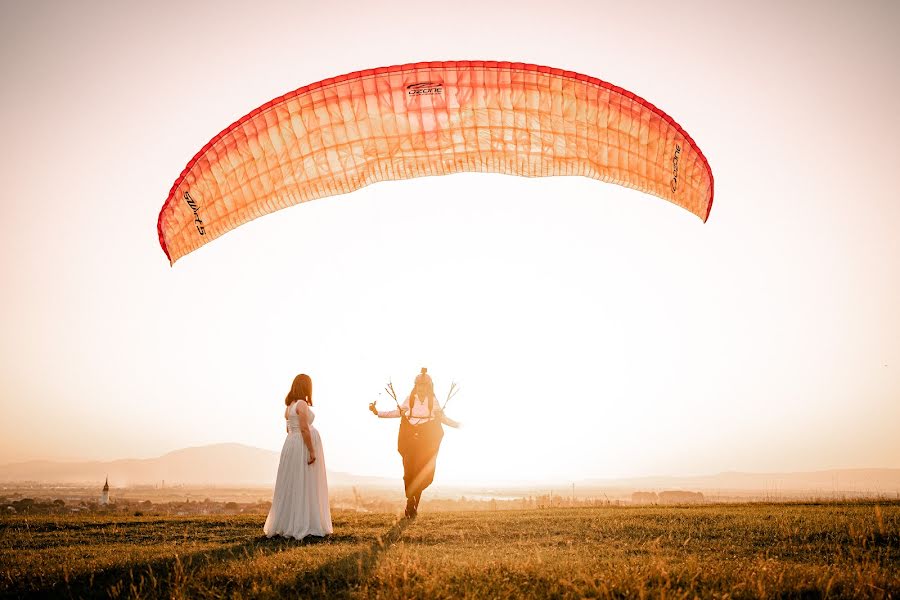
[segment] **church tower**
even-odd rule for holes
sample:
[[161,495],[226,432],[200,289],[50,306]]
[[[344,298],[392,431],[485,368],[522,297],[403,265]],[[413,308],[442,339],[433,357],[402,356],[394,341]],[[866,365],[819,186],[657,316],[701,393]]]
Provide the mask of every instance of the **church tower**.
[[105,482],[99,501],[99,505],[109,505],[109,494],[108,475]]

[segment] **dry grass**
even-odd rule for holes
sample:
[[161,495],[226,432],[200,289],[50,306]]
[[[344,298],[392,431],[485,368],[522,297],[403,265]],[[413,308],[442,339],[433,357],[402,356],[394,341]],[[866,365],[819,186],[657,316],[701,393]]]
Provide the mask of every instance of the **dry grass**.
[[425,514],[410,524],[390,514],[335,514],[335,534],[328,539],[301,542],[261,537],[261,516],[169,517],[72,517],[2,518],[0,528],[0,596],[225,598],[229,597],[367,597],[400,598],[612,597],[739,598],[900,597],[900,503],[755,504],[682,507],[604,508]]

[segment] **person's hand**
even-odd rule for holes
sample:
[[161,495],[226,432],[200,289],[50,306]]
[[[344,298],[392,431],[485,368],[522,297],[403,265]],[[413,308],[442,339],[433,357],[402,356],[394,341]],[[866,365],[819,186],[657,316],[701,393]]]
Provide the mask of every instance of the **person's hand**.
[[314,452],[311,452],[307,463],[308,465],[312,465],[316,460],[316,456]]
[[371,402],[369,405],[369,409],[373,414],[377,416],[379,414],[378,413],[375,402]]

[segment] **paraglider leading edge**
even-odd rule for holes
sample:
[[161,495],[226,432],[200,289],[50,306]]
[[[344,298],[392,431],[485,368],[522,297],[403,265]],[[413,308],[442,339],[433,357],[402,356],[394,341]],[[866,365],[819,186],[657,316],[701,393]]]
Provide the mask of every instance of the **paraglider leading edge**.
[[159,215],[157,227],[160,245],[170,262],[174,264],[163,234],[163,214],[176,197],[177,190],[188,173],[216,142],[249,120],[272,107],[292,98],[328,86],[369,76],[393,73],[414,69],[470,68],[499,69],[512,69],[556,76],[590,84],[612,91],[637,103],[656,114],[674,128],[693,148],[709,176],[709,198],[706,212],[702,221],[707,222],[712,207],[714,195],[714,180],[708,161],[690,135],[670,116],[650,102],[620,87],[596,78],[571,71],[525,63],[501,61],[433,61],[404,64],[358,71],[322,80],[302,87],[271,100],[247,114],[224,129],[210,140],[188,163],[172,186]]

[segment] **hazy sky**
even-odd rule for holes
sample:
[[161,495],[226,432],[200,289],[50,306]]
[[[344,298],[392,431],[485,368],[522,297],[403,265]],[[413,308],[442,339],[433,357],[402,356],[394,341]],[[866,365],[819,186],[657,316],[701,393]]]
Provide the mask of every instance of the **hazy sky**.
[[[279,450],[283,439],[282,400],[296,372],[311,374],[328,468],[362,474],[399,475],[395,421],[377,421],[365,408],[390,377],[404,394],[421,366],[428,366],[442,394],[454,378],[462,388],[447,411],[466,428],[445,434],[437,482],[513,480],[900,466],[900,199],[897,192],[900,128],[900,2],[492,2],[462,0],[448,4],[349,2],[155,3],[2,1],[0,5],[0,167],[2,175],[0,357],[0,460],[150,457],[184,446],[231,441]],[[281,211],[243,226],[170,266],[158,244],[155,220],[172,184],[189,159],[221,129],[272,97],[327,77],[371,67],[427,60],[518,60],[577,71],[620,85],[661,107],[687,129],[708,158],[716,179],[716,200],[708,224],[659,199],[592,180],[471,174],[388,183]]]

